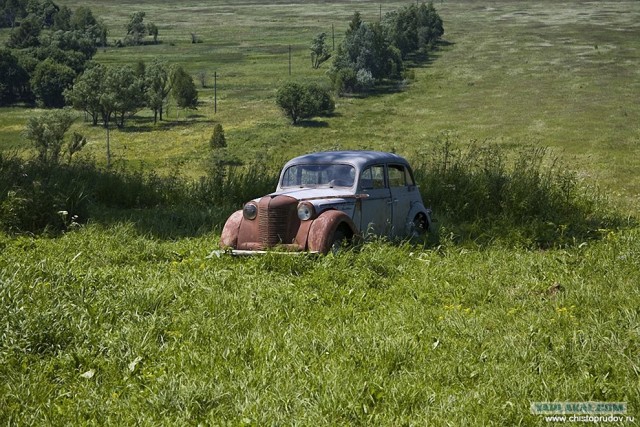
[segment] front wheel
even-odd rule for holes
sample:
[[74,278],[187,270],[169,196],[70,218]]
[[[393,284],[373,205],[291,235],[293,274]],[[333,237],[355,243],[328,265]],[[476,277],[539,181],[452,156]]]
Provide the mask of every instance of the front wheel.
[[338,228],[335,232],[332,238],[332,241],[329,247],[329,252],[335,254],[336,254],[342,249],[349,244],[349,239],[343,228]]

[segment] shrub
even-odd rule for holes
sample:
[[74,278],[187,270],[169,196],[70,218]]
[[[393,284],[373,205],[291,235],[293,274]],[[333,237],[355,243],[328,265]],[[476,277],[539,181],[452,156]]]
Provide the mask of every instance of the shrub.
[[315,116],[331,114],[335,110],[335,105],[328,91],[324,88],[314,83],[306,84],[300,84],[293,82],[288,82],[279,88],[276,97],[276,103],[291,120],[294,125],[301,119],[311,118]]
[[210,139],[209,143],[211,148],[214,149],[224,148],[227,146],[223,128],[221,124],[217,123],[214,127],[213,133]]

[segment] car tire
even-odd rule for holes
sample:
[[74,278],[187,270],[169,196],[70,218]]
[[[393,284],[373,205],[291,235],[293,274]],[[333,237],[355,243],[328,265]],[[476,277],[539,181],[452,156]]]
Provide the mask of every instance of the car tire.
[[416,215],[413,221],[411,233],[411,237],[419,237],[423,236],[427,233],[429,226],[428,221],[426,217],[423,213],[419,213],[421,214]]
[[337,254],[342,249],[349,243],[349,239],[343,228],[338,228],[334,233],[331,243],[329,247],[329,253]]

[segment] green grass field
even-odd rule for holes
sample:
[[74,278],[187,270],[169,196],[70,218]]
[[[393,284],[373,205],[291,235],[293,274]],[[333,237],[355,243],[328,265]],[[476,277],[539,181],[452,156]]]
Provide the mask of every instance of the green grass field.
[[[174,232],[188,220],[175,213],[152,209],[95,212],[91,222],[59,237],[0,235],[0,424],[13,425],[554,425],[529,411],[532,402],[627,402],[627,416],[640,417],[640,230],[637,225],[640,192],[640,3],[636,1],[575,2],[449,1],[435,3],[444,21],[446,42],[415,68],[415,78],[391,93],[337,99],[336,115],[292,128],[275,106],[275,91],[288,77],[288,45],[293,46],[292,79],[326,81],[326,68],[311,70],[308,48],[314,35],[334,25],[338,44],[355,9],[369,22],[379,17],[380,2],[186,1],[178,3],[59,1],[73,8],[86,4],[110,26],[110,42],[123,37],[128,16],[141,9],[159,28],[162,45],[100,50],[95,60],[106,63],[132,63],[161,56],[195,74],[206,70],[209,84],[200,90],[201,104],[196,112],[170,110],[167,122],[154,126],[149,111],[140,111],[125,129],[111,132],[117,164],[128,170],[177,171],[189,180],[205,174],[213,123],[223,124],[231,153],[248,162],[258,159],[276,165],[291,156],[320,149],[353,148],[390,150],[427,163],[439,135],[448,134],[458,147],[485,140],[514,155],[522,145],[548,147],[589,187],[597,185],[625,221],[593,231],[598,235],[548,250],[527,249],[508,239],[482,246],[460,242],[443,228],[436,243],[419,246],[374,241],[356,250],[322,258],[268,256],[246,259],[209,256],[218,245],[217,223],[201,225],[197,232]],[[0,108],[0,152],[29,154],[21,130],[34,109]],[[90,140],[84,154],[104,163],[104,130],[79,121],[73,126]],[[213,73],[218,72],[218,114],[213,113]],[[383,13],[407,2],[384,2]],[[190,44],[193,31],[204,43]]]

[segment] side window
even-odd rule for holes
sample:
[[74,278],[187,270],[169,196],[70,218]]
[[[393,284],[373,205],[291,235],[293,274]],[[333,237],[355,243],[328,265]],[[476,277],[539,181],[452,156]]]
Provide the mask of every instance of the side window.
[[411,177],[407,169],[402,165],[388,165],[389,183],[390,187],[401,187],[411,185]]
[[361,175],[360,182],[360,186],[362,190],[371,189],[378,189],[385,188],[384,173],[384,165],[375,165],[377,166],[372,166],[364,170]]

